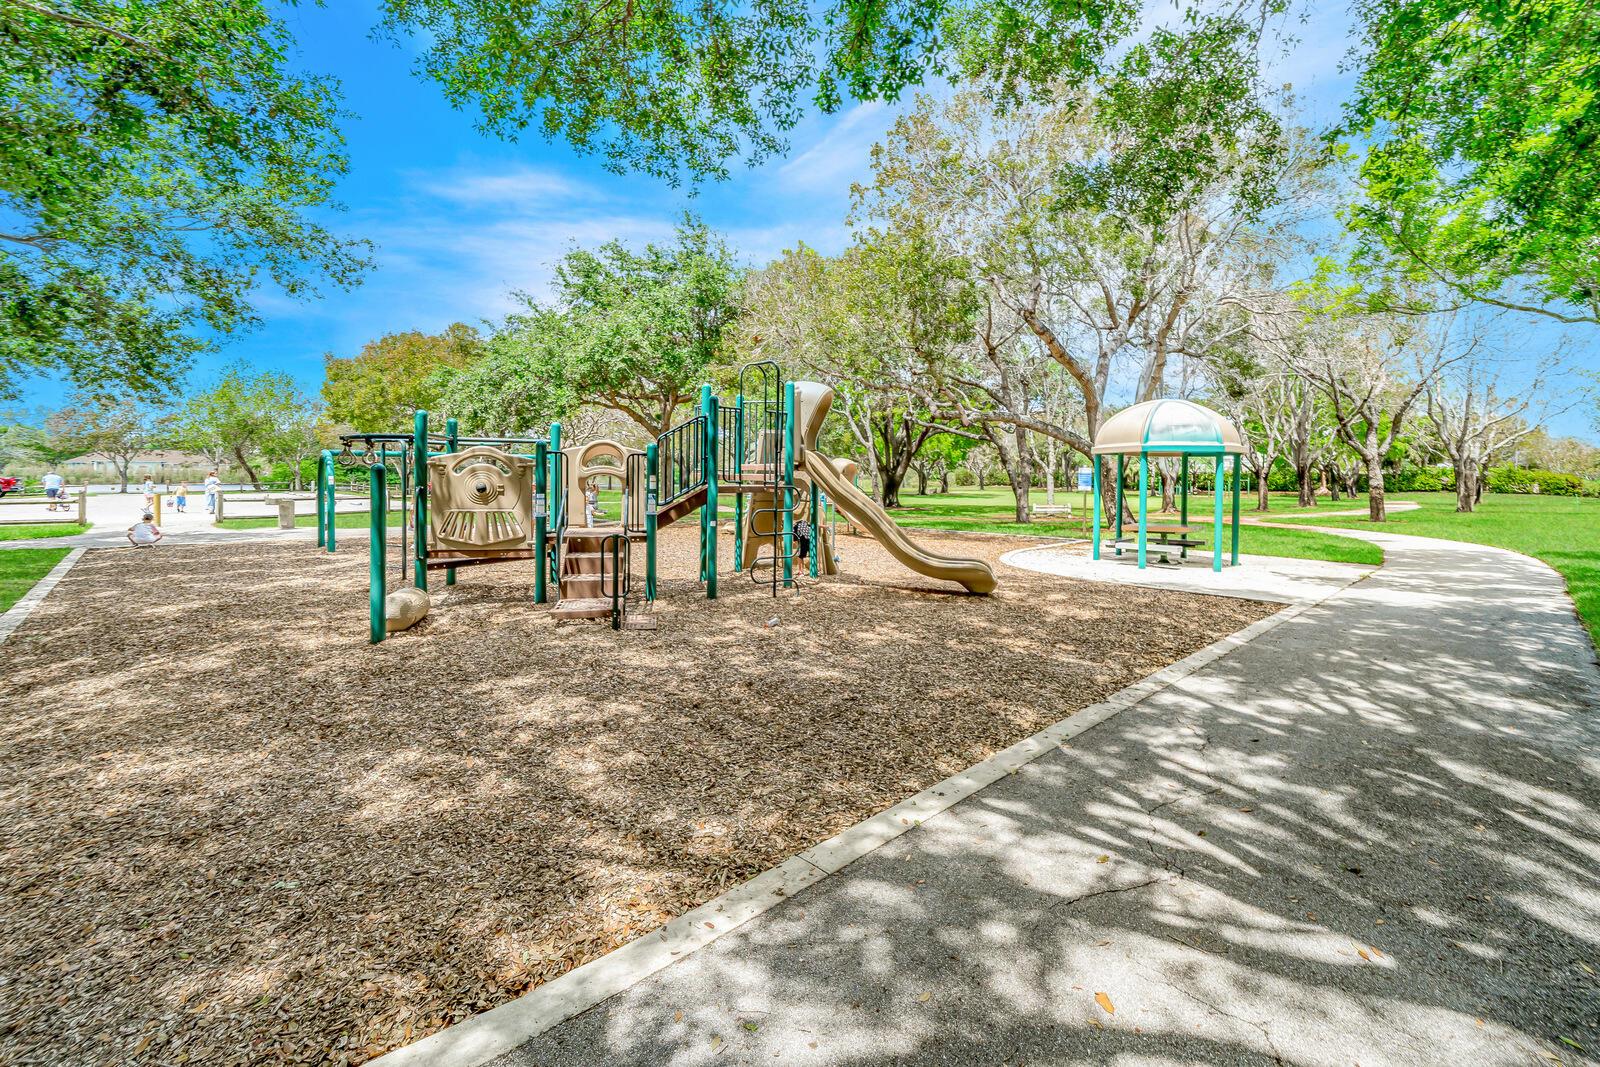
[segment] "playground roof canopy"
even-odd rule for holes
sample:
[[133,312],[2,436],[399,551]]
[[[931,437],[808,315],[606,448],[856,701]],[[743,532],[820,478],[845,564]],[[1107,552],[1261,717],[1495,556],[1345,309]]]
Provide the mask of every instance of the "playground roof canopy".
[[1213,410],[1187,400],[1177,399],[1159,399],[1134,405],[1115,414],[1103,424],[1094,440],[1093,451],[1095,455],[1135,454],[1156,455],[1237,455],[1243,452],[1241,436],[1232,422]]

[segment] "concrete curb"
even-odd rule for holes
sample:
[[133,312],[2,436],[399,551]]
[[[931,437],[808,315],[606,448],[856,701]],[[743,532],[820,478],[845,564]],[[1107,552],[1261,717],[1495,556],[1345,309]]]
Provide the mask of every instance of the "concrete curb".
[[1364,573],[1324,595],[1295,602],[1007,748],[993,756],[849,828],[630,943],[510,1001],[368,1062],[372,1067],[479,1067],[643,980],[773,908],[797,892],[815,884],[1063,744],[1313,608],[1368,576]]
[[0,617],[0,645],[5,642],[65,576],[87,551],[88,547],[76,547],[31,588],[28,592]]

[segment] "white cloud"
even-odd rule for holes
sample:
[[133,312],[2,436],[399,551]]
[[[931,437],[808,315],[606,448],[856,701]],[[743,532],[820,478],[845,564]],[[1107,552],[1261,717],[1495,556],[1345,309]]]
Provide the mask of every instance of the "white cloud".
[[869,170],[870,148],[881,138],[900,113],[879,102],[868,102],[857,105],[838,119],[818,141],[779,167],[775,174],[781,183],[796,189],[836,191],[844,190],[852,180],[866,176]]
[[472,172],[460,167],[455,172],[421,183],[422,192],[467,207],[508,206],[532,210],[552,203],[582,199],[592,202],[600,198],[599,190],[553,171],[534,168],[522,168],[501,172]]

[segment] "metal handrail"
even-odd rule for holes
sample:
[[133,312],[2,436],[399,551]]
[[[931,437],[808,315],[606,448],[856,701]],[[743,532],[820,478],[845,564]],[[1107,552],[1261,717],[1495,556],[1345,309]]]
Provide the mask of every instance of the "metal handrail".
[[[610,534],[603,538],[601,546],[601,597],[611,599],[612,629],[619,629],[626,612],[627,601],[631,591],[631,540],[624,534]],[[611,562],[611,589],[607,592],[607,577],[605,564],[608,554]]]
[[622,508],[622,523],[625,533],[640,534],[647,532],[645,509],[647,469],[645,452],[628,453],[625,464],[624,485]]
[[658,509],[666,507],[706,484],[705,460],[705,416],[699,415],[672,428],[657,439],[659,479],[658,492]]

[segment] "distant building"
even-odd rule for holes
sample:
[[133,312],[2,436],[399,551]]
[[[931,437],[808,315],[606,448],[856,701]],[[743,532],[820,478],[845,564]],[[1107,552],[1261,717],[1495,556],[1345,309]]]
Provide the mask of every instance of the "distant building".
[[[202,454],[171,450],[154,450],[133,455],[128,470],[131,480],[149,476],[160,481],[164,475],[187,471],[204,471],[213,469],[212,461]],[[87,454],[67,460],[60,464],[60,471],[65,475],[80,475],[104,479],[116,479],[119,475],[116,463],[98,454]],[[215,469],[226,470],[229,465],[225,462],[215,465]]]

